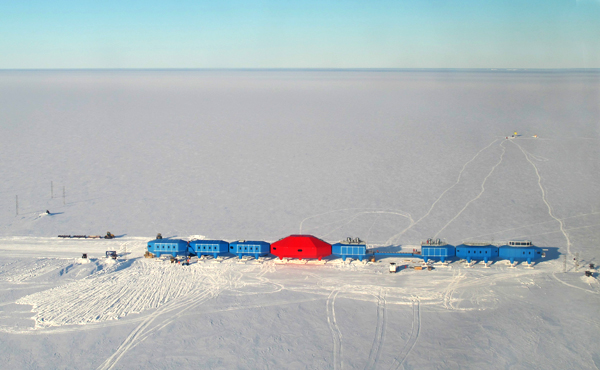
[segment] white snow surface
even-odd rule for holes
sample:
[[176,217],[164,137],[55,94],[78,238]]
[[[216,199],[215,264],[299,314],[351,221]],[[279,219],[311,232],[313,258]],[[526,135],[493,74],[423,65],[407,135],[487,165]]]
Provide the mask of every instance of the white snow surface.
[[[600,368],[600,287],[595,269],[591,278],[582,275],[588,264],[600,260],[600,74],[596,71],[499,72],[449,71],[0,71],[0,143],[2,184],[0,198],[0,362],[9,368],[145,369],[149,368],[440,369]],[[274,241],[293,233],[309,233],[332,243],[352,235],[367,241],[370,248],[412,251],[424,238],[441,237],[451,243],[529,239],[546,250],[547,257],[530,268],[520,263],[514,269],[502,261],[470,267],[458,261],[423,272],[409,268],[421,264],[418,259],[386,258],[372,264],[331,258],[321,261],[236,260],[193,259],[190,266],[143,258],[146,242],[159,232],[166,237]],[[117,239],[60,239],[57,234],[104,235],[109,230]],[[104,258],[106,250],[117,250],[118,260]],[[389,261],[397,263],[399,273],[388,274]]]

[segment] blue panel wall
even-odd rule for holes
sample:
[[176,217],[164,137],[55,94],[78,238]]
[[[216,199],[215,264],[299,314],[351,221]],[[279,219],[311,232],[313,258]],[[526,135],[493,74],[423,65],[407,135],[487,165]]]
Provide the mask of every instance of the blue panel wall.
[[515,261],[527,261],[529,264],[533,261],[542,257],[542,249],[538,247],[533,246],[525,247],[516,247],[506,245],[499,247],[499,257],[503,259],[510,260],[511,264]]
[[264,256],[270,253],[270,243],[262,241],[238,241],[229,243],[229,252],[237,255],[241,259],[243,255],[249,255],[254,256],[257,260],[259,256]]
[[332,254],[338,257],[341,257],[344,261],[348,257],[358,259],[362,261],[366,254],[366,245],[356,244],[349,244],[337,243],[332,245]]
[[472,260],[482,260],[486,263],[491,259],[499,256],[498,251],[498,247],[492,246],[491,245],[485,246],[471,246],[463,244],[456,247],[456,257],[466,259],[468,263]]
[[456,256],[456,251],[454,246],[449,245],[437,246],[425,246],[425,245],[421,247],[421,254],[425,262],[427,262],[429,258],[439,258],[443,263],[448,258]]
[[229,245],[226,241],[218,240],[196,240],[189,243],[190,247],[190,253],[191,253],[199,257],[203,255],[213,255],[214,258],[217,258],[217,256],[222,255],[229,253]]
[[148,251],[152,253],[157,257],[159,257],[164,254],[174,256],[172,257],[181,256],[188,256],[188,242],[183,240],[177,239],[158,239],[148,242]]

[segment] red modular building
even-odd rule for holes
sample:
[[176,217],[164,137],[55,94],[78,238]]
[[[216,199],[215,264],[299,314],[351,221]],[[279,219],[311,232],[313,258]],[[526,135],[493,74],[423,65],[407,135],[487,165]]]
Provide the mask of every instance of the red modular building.
[[281,259],[285,257],[287,258],[312,259],[316,259],[320,260],[324,257],[330,256],[332,252],[332,248],[330,244],[311,235],[292,235],[271,244],[271,253]]

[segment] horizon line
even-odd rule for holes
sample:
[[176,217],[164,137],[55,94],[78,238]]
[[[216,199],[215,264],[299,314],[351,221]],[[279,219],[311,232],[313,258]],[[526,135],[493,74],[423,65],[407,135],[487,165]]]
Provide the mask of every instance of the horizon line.
[[393,72],[410,71],[489,71],[508,72],[531,71],[589,71],[600,72],[600,68],[582,68],[578,67],[570,68],[515,68],[493,67],[471,68],[375,68],[281,68],[181,68],[177,67],[171,68],[146,68],[129,67],[125,68],[0,68],[0,71],[324,71],[333,72],[338,71],[342,72],[353,71]]

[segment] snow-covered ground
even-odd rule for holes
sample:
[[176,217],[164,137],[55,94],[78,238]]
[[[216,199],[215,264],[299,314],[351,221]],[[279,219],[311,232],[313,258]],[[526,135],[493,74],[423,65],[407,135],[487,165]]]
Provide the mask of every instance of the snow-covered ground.
[[[498,72],[182,71],[0,72],[0,144],[2,184],[0,195],[0,359],[9,368],[316,368],[350,369],[469,368],[600,368],[600,286],[596,277],[584,278],[583,270],[600,260],[600,74],[596,72]],[[193,260],[190,267],[142,257],[146,243],[158,232],[175,238],[201,234],[211,238],[276,240],[292,233],[310,233],[332,243],[348,236],[364,238],[372,248],[412,249],[423,239],[440,236],[449,242],[527,239],[548,250],[547,257],[532,268],[511,268],[501,261],[469,268],[458,261],[426,271],[409,269],[419,261],[389,258],[373,263],[326,261],[279,261]],[[57,239],[58,234],[105,234],[107,230],[119,236],[115,239]],[[106,250],[116,250],[123,256],[114,262],[103,257]],[[388,274],[388,261],[403,266],[397,274]]]

